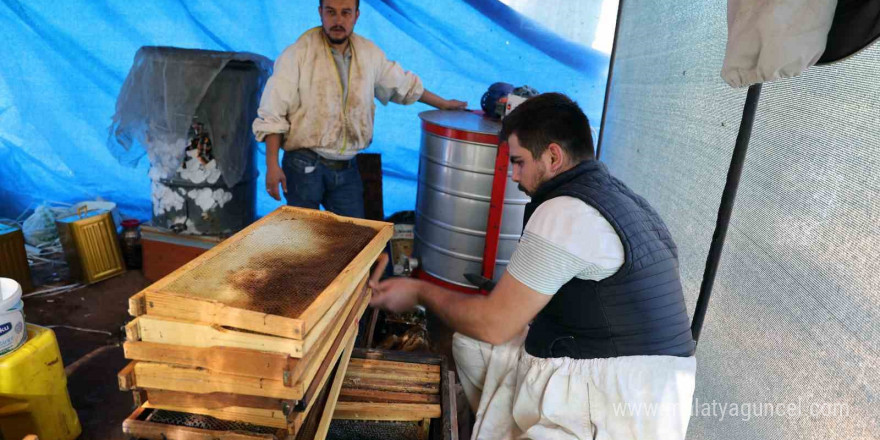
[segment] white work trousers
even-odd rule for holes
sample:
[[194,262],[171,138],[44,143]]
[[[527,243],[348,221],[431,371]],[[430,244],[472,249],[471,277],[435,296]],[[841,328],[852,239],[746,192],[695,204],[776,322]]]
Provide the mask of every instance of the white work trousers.
[[502,345],[495,346],[458,334],[453,336],[453,353],[462,385],[476,417],[472,440],[519,439],[684,440],[690,416],[695,382],[696,361],[694,357],[654,356],[631,356],[599,359],[535,358],[522,349],[525,333]]

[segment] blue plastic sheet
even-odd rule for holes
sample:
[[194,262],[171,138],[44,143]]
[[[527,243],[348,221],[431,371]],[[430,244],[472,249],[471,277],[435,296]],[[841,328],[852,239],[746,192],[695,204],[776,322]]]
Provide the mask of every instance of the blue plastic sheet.
[[[318,1],[189,1],[157,0],[148,2],[108,1],[31,2],[0,0],[0,38],[3,42],[0,60],[0,217],[16,217],[29,206],[45,201],[75,202],[99,197],[116,202],[123,214],[145,220],[150,217],[150,184],[146,157],[133,168],[121,165],[108,151],[106,142],[117,96],[138,48],[147,45],[253,52],[273,59],[305,30],[319,24]],[[560,91],[577,99],[596,128],[600,119],[609,55],[563,39],[496,0],[435,1],[409,0],[363,0],[356,32],[374,41],[393,59],[420,75],[428,89],[444,97],[467,100],[470,108],[479,108],[479,98],[491,83],[498,81],[531,86],[540,91]],[[368,152],[382,152],[386,214],[414,208],[420,136],[418,113],[431,108],[420,103],[410,106],[378,106],[373,143]],[[261,190],[258,196],[258,212],[263,215],[279,205]],[[261,176],[266,166],[262,150],[259,160]]]

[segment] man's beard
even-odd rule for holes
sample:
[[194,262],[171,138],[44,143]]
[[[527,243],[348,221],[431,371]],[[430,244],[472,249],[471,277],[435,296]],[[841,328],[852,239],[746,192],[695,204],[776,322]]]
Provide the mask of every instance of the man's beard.
[[[537,191],[538,188],[550,179],[547,175],[546,169],[540,166],[538,169],[538,177],[537,175],[534,191]],[[518,185],[518,189],[529,197],[533,197],[534,195],[533,191],[529,191],[520,183]]]
[[[345,43],[348,40],[349,36],[347,33],[343,38],[339,39],[334,39],[329,32],[325,29],[324,28],[324,32],[331,44],[337,45]],[[341,30],[345,33],[345,29],[340,27],[331,28],[331,32],[333,30]]]

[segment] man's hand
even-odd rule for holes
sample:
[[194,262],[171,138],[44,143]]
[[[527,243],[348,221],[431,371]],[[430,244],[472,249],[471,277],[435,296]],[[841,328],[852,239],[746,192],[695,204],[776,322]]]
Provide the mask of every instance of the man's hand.
[[[418,302],[418,296],[412,288],[407,286],[397,286],[413,280],[405,278],[394,278],[381,282],[382,276],[385,272],[385,267],[388,266],[388,254],[382,252],[373,267],[373,272],[370,276],[369,286],[373,291],[373,296],[370,300],[370,306],[392,311],[396,313],[405,312],[413,309]],[[387,293],[400,291],[404,293]]]
[[423,94],[419,99],[419,101],[425,103],[441,110],[464,110],[467,106],[467,102],[456,100],[447,100],[433,93],[428,90],[424,90]]
[[384,272],[389,260],[388,256],[383,252],[379,257],[374,268],[369,281],[369,286],[372,290],[371,306],[391,311],[397,313],[408,311],[414,308],[418,302],[418,293],[419,281],[407,278],[394,278],[380,282],[381,277]]
[[465,110],[467,107],[467,102],[456,100],[445,100],[444,104],[441,108],[444,110]]
[[373,295],[370,304],[371,306],[390,311],[396,313],[400,313],[412,310],[418,303],[418,293],[421,281],[409,278],[397,277],[399,278],[391,278],[378,283],[371,281],[371,286],[373,289]]
[[279,165],[270,163],[267,167],[266,180],[266,189],[269,195],[276,200],[282,200],[278,191],[279,182],[284,193],[287,193],[286,177],[283,171]]
[[385,267],[388,266],[388,254],[382,252],[377,260],[369,281],[370,289],[373,289],[373,296],[370,300],[370,305],[382,309],[389,310],[396,313],[405,312],[413,309],[419,301],[417,290],[413,290],[410,286],[406,286],[406,281],[414,281],[407,278],[394,278],[379,282],[385,272]]

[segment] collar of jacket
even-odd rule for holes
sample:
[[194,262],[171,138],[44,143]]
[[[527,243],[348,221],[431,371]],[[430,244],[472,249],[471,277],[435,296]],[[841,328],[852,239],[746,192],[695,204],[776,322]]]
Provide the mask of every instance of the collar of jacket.
[[570,169],[554,177],[540,185],[531,198],[533,202],[541,200],[549,193],[587,172],[598,170],[607,172],[606,166],[602,163],[594,159],[590,159],[582,162]]

